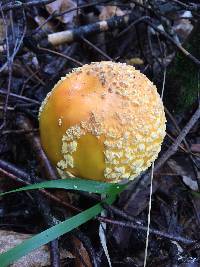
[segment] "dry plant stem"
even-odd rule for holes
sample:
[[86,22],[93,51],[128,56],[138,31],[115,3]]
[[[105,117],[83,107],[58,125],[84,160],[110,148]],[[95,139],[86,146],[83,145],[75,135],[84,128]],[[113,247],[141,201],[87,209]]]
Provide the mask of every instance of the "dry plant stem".
[[65,55],[59,52],[49,49],[43,47],[39,47],[37,48],[43,51],[47,51],[46,52],[54,54],[58,56],[60,56],[66,59],[71,61],[77,65],[79,66],[83,66],[83,64],[77,60],[67,55]]
[[104,56],[107,60],[113,61],[114,60],[103,51],[95,45],[85,38],[83,36],[81,39],[87,44],[100,54]]
[[111,19],[105,20],[104,20],[77,28],[70,30],[54,33],[48,35],[48,41],[53,45],[57,45],[59,44],[72,42],[78,40],[79,40],[83,37],[96,33],[104,32],[110,30],[120,27],[124,26],[124,27],[128,25],[136,19],[136,18],[133,12],[128,15],[112,17]]
[[[116,220],[104,217],[99,216],[98,219],[98,220],[103,222],[108,223],[115,225],[126,227],[134,229],[141,230],[146,232],[147,231],[147,227],[134,224],[133,222],[123,221]],[[183,244],[187,244],[187,245],[195,243],[195,240],[193,240],[178,236],[174,236],[171,234],[162,232],[158,230],[149,228],[151,229],[149,229],[150,234],[156,235],[162,237],[179,242],[182,242]]]
[[[35,134],[37,133],[31,132],[26,134],[25,135],[25,136],[28,141],[35,152],[37,158],[40,165],[41,169],[44,174],[45,179],[54,180],[58,180],[57,175],[54,169],[48,159],[41,146],[40,139],[38,135]],[[19,115],[17,118],[17,123],[18,127],[22,130],[28,131],[32,131],[34,128],[28,118],[22,115]]]
[[[23,171],[11,164],[5,161],[1,160],[0,161],[0,175],[3,177],[7,177],[18,183],[20,183],[23,185],[29,185],[32,183],[28,182],[29,180],[29,174]],[[38,190],[41,192],[50,199],[54,201],[58,204],[63,206],[73,211],[79,212],[83,211],[82,210],[60,199],[49,192],[43,189]],[[37,182],[42,182],[42,179],[39,179],[38,177]]]

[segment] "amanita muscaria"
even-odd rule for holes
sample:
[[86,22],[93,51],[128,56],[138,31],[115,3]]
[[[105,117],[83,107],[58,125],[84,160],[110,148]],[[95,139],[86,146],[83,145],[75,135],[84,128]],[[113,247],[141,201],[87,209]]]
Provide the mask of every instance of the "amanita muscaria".
[[157,157],[164,137],[166,128],[165,123],[166,121],[162,102],[156,88],[148,78],[133,67],[122,63],[117,63],[109,62],[97,62],[75,69],[60,80],[46,97],[41,106],[39,114],[39,118],[41,141],[43,148],[51,162],[56,166],[62,178],[69,177],[69,173],[75,176],[87,179],[110,182],[118,182],[124,179],[133,179],[148,168]]

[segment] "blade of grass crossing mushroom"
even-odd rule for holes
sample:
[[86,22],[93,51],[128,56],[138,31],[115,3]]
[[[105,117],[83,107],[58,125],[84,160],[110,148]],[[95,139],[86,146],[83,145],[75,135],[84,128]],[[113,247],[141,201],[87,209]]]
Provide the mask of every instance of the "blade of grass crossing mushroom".
[[[57,238],[74,229],[91,219],[98,215],[103,209],[101,203],[99,203],[92,207],[56,225],[30,238],[26,240],[19,245],[0,255],[0,259],[1,267],[5,267],[32,251],[38,248],[43,245],[44,245]],[[112,204],[115,201],[116,197],[119,192],[119,189],[117,192],[114,188],[113,191],[104,201],[108,204]],[[123,186],[118,186],[121,190],[121,192],[124,188]]]
[[[151,210],[152,196],[153,179],[154,167],[154,162],[153,162],[151,171],[150,182],[150,194],[149,201],[148,216],[147,231],[146,238],[145,249],[144,262],[143,267],[146,267],[148,252],[149,235],[150,231],[151,214]],[[161,99],[163,99],[164,92],[165,88],[166,74],[166,67],[164,67],[163,78],[162,90],[161,95]]]
[[60,180],[53,180],[30,185],[17,189],[6,192],[0,194],[0,196],[3,196],[11,193],[20,192],[28,190],[42,189],[47,188],[51,188],[64,189],[73,190],[84,191],[92,193],[103,194],[108,194],[114,192],[121,191],[122,185],[115,184],[111,184],[100,182],[93,181],[89,180],[84,180],[76,178],[72,179],[71,177],[70,179]]

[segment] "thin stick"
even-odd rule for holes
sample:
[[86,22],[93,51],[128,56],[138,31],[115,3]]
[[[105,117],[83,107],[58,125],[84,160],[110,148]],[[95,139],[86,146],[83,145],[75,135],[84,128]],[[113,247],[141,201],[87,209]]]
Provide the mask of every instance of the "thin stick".
[[83,64],[79,61],[69,56],[68,56],[56,51],[42,47],[38,47],[40,50],[48,52],[54,54],[58,56],[60,56],[75,63],[75,64],[79,66],[83,66]]
[[199,105],[196,111],[193,115],[189,122],[188,122],[179,135],[175,141],[168,149],[157,161],[155,165],[155,171],[156,171],[172,156],[177,150],[182,141],[183,141],[190,130],[195,124],[199,119],[200,117],[200,105]]
[[[49,180],[56,180],[58,179],[57,174],[55,170],[49,161],[45,153],[42,148],[39,136],[35,133],[34,132],[30,132],[24,135],[31,146],[31,151],[33,150],[35,153],[37,159],[40,166],[40,169],[44,177]],[[33,126],[30,120],[31,119],[29,119],[23,115],[19,114],[21,115],[18,115],[16,121],[18,126],[20,130],[24,130],[29,131],[33,130]]]
[[85,38],[83,36],[81,39],[95,50],[100,54],[102,55],[107,59],[111,61],[112,61],[114,60],[103,51],[95,45]]
[[[38,101],[24,96],[19,95],[12,93],[10,93],[9,97],[11,98],[15,98],[17,100],[30,103],[35,104],[40,106],[41,104],[42,103]],[[0,89],[0,95],[5,95],[8,93],[4,90]]]
[[[124,227],[135,229],[143,231],[147,231],[147,227],[142,225],[139,225],[133,222],[125,220],[115,220],[110,218],[99,216],[97,218],[99,221],[107,223]],[[150,228],[149,230],[149,234],[150,234],[165,238],[179,242],[181,242],[188,245],[191,244],[193,244],[197,241],[180,236],[174,236],[173,234],[167,233],[154,229]]]

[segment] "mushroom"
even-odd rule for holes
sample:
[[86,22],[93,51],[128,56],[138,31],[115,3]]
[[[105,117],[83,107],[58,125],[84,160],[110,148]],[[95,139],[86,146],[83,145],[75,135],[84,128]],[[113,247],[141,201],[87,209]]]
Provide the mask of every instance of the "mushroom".
[[83,178],[114,183],[118,182],[124,179],[132,180],[142,172],[146,170],[157,157],[164,137],[166,128],[165,124],[166,120],[162,101],[154,85],[148,78],[133,67],[123,63],[116,63],[108,61],[90,63],[75,69],[64,77],[56,84],[51,92],[47,95],[40,108],[39,115],[39,120],[41,141],[43,148],[51,162],[56,166],[59,173],[62,178],[66,178],[71,175]]

